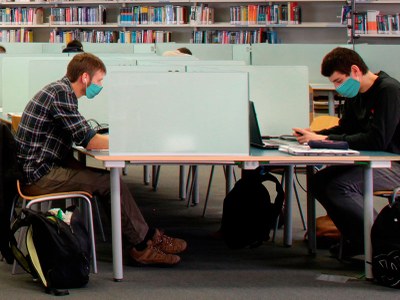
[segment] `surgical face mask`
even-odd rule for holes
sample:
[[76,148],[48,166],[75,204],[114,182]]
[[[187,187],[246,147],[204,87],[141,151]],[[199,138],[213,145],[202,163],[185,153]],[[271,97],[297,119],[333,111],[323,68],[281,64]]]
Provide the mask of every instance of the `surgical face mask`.
[[358,80],[354,79],[351,77],[349,77],[349,78],[336,88],[336,91],[343,96],[348,98],[352,98],[356,96],[358,93],[360,89],[360,83]]
[[99,94],[103,87],[95,84],[93,83],[92,83],[88,86],[86,86],[86,96],[88,99],[92,99],[97,95]]

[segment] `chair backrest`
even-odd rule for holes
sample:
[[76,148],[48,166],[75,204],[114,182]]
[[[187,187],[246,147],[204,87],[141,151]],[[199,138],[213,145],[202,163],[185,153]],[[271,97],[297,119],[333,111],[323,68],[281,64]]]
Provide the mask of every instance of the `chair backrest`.
[[324,129],[325,129],[338,125],[339,119],[338,117],[334,116],[326,115],[322,116],[319,116],[313,119],[312,123],[310,125],[310,129],[313,131],[318,131]]
[[13,115],[15,114],[11,115],[11,128],[13,133],[16,133],[18,129],[19,124],[21,120],[21,115]]

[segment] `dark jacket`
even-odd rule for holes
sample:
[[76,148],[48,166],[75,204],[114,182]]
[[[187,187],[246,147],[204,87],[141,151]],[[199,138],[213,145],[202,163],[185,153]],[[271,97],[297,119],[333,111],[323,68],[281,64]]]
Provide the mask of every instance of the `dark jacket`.
[[319,131],[320,134],[327,135],[330,140],[342,140],[348,142],[350,148],[360,150],[388,151],[393,153],[400,154],[400,83],[383,72],[380,72],[373,85],[364,93],[360,93],[353,98],[346,99],[343,115],[338,125],[329,129]]

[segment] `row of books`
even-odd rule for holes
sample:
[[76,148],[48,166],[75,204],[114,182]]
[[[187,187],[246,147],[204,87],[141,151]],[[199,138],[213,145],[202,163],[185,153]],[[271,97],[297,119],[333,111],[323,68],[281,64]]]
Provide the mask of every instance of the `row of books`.
[[198,31],[194,31],[192,37],[193,43],[202,44],[243,44],[266,43],[278,43],[278,39],[276,31],[266,31],[261,29],[259,30],[254,30],[250,31],[246,30],[242,31],[234,31],[216,30]]
[[171,32],[167,31],[140,30],[142,31],[120,31],[119,34],[119,43],[158,43],[171,42]]
[[143,6],[136,6],[120,8],[119,23],[121,25],[151,24],[186,24],[188,19],[187,7],[182,6],[170,5],[166,5],[161,7]]
[[213,24],[214,22],[214,8],[209,7],[207,4],[200,4],[202,5],[192,6],[190,8],[190,14],[189,23],[192,25],[196,25]]
[[50,24],[55,25],[91,25],[106,24],[106,9],[102,4],[97,7],[75,7],[55,8],[51,8]]
[[75,39],[83,42],[100,43],[118,43],[118,31],[109,31],[87,30],[84,31],[79,29],[74,30],[65,31],[61,30],[53,30],[50,32],[49,43],[67,43]]
[[0,8],[0,25],[30,25],[43,24],[43,8],[26,8],[19,7],[15,8]]
[[8,30],[1,30],[0,33],[0,42],[4,43],[23,42],[33,42],[33,32],[32,30],[28,30],[21,28],[22,29]]
[[171,42],[171,32],[167,31],[139,30],[141,31],[108,31],[88,30],[84,30],[76,29],[67,31],[59,30],[53,30],[50,32],[49,43],[67,43],[75,39],[79,40],[83,42],[100,43],[154,43]]
[[366,12],[360,12],[354,13],[354,34],[366,34],[370,33],[387,34],[400,34],[400,13],[392,14],[382,14],[378,11],[374,10],[370,10]]
[[246,5],[236,6],[230,7],[230,20],[231,24],[241,24],[239,25],[248,24],[301,24],[301,8],[297,2],[289,2],[287,3],[276,4],[262,5]]

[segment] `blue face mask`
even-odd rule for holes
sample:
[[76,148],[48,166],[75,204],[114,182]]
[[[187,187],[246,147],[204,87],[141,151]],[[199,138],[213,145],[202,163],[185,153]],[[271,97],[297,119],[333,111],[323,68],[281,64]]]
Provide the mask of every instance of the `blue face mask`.
[[93,83],[91,83],[86,89],[86,96],[88,99],[92,99],[97,95],[99,94],[103,87],[95,84]]
[[354,79],[351,77],[348,78],[348,79],[336,88],[336,91],[343,96],[348,98],[352,98],[356,96],[358,93],[360,89],[360,83],[358,80]]

